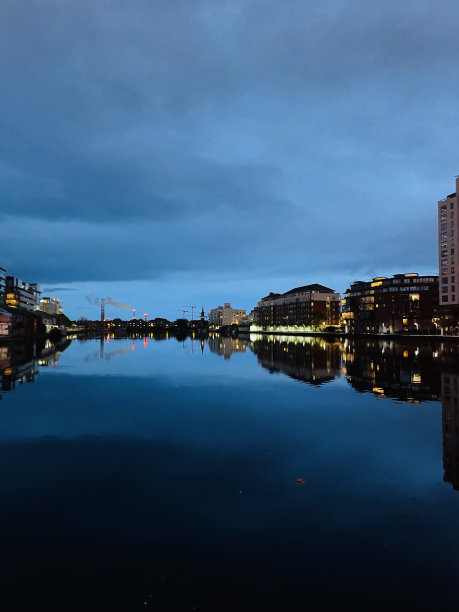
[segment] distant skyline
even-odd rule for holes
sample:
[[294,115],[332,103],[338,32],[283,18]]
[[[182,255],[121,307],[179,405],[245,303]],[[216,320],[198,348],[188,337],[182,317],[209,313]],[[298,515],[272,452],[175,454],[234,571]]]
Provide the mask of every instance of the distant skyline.
[[[0,17],[0,77],[3,85],[0,103],[0,265],[28,282],[38,282],[44,294],[59,295],[70,318],[97,318],[97,308],[86,301],[85,295],[110,296],[151,315],[178,318],[183,304],[209,309],[230,300],[234,307],[250,310],[265,294],[317,281],[342,293],[353,281],[402,272],[437,273],[437,201],[453,191],[459,173],[457,103],[459,96],[457,36],[459,13],[456,2],[423,3],[417,0],[374,2],[333,0],[324,2],[240,0],[214,2],[210,0],[96,1],[28,3],[23,0],[4,0]],[[108,307],[107,316],[127,318],[129,312]]]

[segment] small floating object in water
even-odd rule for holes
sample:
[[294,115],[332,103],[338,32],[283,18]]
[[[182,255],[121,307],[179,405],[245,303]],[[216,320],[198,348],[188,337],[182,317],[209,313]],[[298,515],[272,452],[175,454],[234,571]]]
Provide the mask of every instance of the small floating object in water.
[[304,478],[297,478],[294,483],[300,486],[306,484],[306,479]]

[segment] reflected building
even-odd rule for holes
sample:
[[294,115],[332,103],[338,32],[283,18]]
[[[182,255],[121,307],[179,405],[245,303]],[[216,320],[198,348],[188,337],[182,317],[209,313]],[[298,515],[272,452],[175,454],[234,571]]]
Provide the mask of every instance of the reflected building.
[[339,342],[333,343],[309,337],[274,336],[268,337],[261,335],[251,334],[251,349],[256,354],[259,364],[271,373],[281,372],[294,379],[315,385],[319,385],[330,381],[341,374],[341,351]]
[[247,342],[238,338],[224,337],[218,334],[214,335],[211,334],[208,339],[207,343],[210,351],[224,357],[224,359],[230,359],[233,352],[246,352]]
[[37,348],[37,344],[25,343],[11,343],[0,346],[0,399],[2,399],[2,392],[7,392],[14,391],[18,385],[25,383],[33,383],[40,367],[55,367],[62,353],[69,345],[72,341],[68,340],[56,347],[53,343],[48,342],[43,346]]
[[443,445],[443,461],[444,473],[443,480],[452,484],[454,490],[459,490],[459,409],[458,405],[459,395],[459,375],[456,370],[456,373],[442,373],[441,378],[442,404],[442,423]]
[[391,397],[399,400],[413,403],[439,400],[441,391],[440,378],[441,363],[435,346],[430,344],[420,345],[394,342],[390,340],[383,341],[376,340],[345,340],[343,347],[343,371],[349,383],[357,390],[362,392],[369,391],[380,397]]

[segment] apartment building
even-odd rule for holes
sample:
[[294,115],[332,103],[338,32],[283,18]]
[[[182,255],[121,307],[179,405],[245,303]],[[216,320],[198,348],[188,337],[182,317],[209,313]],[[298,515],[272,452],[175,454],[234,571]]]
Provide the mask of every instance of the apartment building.
[[6,305],[15,308],[20,308],[32,311],[36,309],[40,292],[36,283],[30,283],[28,284],[13,276],[6,276],[6,297],[5,301]]
[[340,324],[340,294],[325,286],[316,283],[294,288],[282,294],[272,293],[260,300],[253,313],[254,322],[263,327],[309,326],[313,325],[336,326]]
[[456,177],[456,192],[449,195],[444,199],[438,202],[438,249],[439,271],[440,280],[439,287],[439,301],[441,306],[454,306],[459,304],[459,277],[457,278],[456,270],[459,245],[458,240],[459,236],[458,207],[459,177]]
[[397,274],[390,278],[384,277],[377,277],[370,281],[356,281],[346,290],[342,302],[342,316],[345,326],[345,331],[352,333],[395,333],[401,331],[436,331],[437,323],[434,319],[438,316],[438,276],[420,276],[416,273],[405,274]]
[[45,297],[41,298],[39,303],[39,307],[41,311],[51,315],[55,315],[62,314],[63,310],[59,298],[54,296],[49,297]]
[[4,268],[0,267],[0,305],[5,304],[6,294],[6,271]]
[[212,327],[218,327],[227,326],[245,321],[247,317],[245,309],[234,309],[231,307],[231,303],[223,303],[225,304],[211,310],[209,314],[209,325]]

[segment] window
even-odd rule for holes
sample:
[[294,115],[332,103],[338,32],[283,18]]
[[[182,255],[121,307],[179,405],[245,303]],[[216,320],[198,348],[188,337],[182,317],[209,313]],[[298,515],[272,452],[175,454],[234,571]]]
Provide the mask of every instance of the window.
[[455,282],[455,276],[452,276],[451,279],[451,283],[454,284]]
[[450,230],[450,236],[453,237],[454,237],[454,230]]
[[443,204],[440,208],[440,212],[446,212],[447,207],[446,204],[444,206]]
[[443,277],[442,280],[442,284],[448,284],[448,277]]
[[441,230],[443,230],[447,229],[447,223],[441,223]]
[[447,293],[448,291],[448,286],[443,286],[442,289],[442,293]]
[[447,215],[446,214],[442,214],[440,218],[441,221],[446,221],[447,217]]
[[451,248],[451,255],[452,255],[456,254],[454,252],[454,248]]
[[441,264],[442,266],[446,266],[448,265],[448,261],[449,260],[446,259],[442,260]]
[[455,274],[453,273],[455,273],[455,268],[453,267],[451,267],[451,273]]
[[442,296],[442,302],[448,302],[448,296],[444,296],[446,295]]
[[442,257],[446,257],[448,253],[447,254],[447,250],[443,250],[442,252],[441,250],[441,255]]
[[454,208],[454,202],[451,202],[450,205],[450,210],[453,210]]
[[441,239],[444,240],[448,239],[447,238],[447,233],[442,233],[441,235]]

